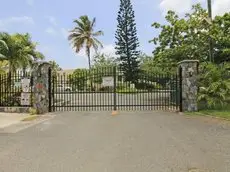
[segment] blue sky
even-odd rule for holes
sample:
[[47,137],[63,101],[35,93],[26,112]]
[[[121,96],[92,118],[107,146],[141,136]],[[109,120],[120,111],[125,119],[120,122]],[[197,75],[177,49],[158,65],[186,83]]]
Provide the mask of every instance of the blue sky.
[[[46,55],[47,60],[56,60],[63,69],[81,67],[87,67],[87,59],[84,54],[84,51],[78,54],[74,53],[67,39],[68,30],[70,30],[74,25],[72,21],[82,15],[88,14],[90,18],[96,17],[97,21],[96,30],[103,30],[105,34],[104,36],[99,38],[104,44],[104,49],[100,51],[109,54],[114,54],[114,44],[115,40],[114,36],[116,28],[117,22],[116,23],[117,12],[119,8],[119,0],[1,0],[1,6],[2,6],[0,14],[0,31],[6,31],[12,33],[18,32],[22,33],[29,32],[32,36],[33,41],[35,41],[39,43],[38,49]],[[158,33],[150,26],[154,22],[164,22],[164,14],[168,9],[172,9],[176,11],[180,14],[182,14],[188,11],[193,3],[200,2],[204,5],[205,0],[132,0],[136,16],[136,20],[139,40],[141,45],[140,50],[148,54],[152,53],[154,45],[147,42],[154,37]],[[214,14],[220,14],[223,12],[229,11],[230,7],[230,0],[214,0],[213,3]]]

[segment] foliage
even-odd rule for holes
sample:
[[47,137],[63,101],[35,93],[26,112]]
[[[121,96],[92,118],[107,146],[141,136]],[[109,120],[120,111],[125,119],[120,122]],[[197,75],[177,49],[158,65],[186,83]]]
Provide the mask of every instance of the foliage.
[[161,64],[170,63],[175,66],[179,61],[191,59],[195,59],[201,62],[208,61],[209,59],[209,41],[211,37],[213,41],[213,47],[215,62],[218,63],[225,61],[229,59],[230,53],[229,49],[230,47],[230,32],[229,28],[230,24],[230,13],[227,13],[223,16],[217,16],[211,23],[208,19],[208,15],[207,11],[202,8],[199,3],[192,7],[191,13],[185,15],[185,17],[181,18],[173,11],[169,11],[165,18],[168,24],[162,25],[158,23],[154,23],[152,26],[156,29],[160,29],[160,33],[158,37],[153,38],[152,42],[156,45],[156,49],[153,52],[156,62]]
[[135,88],[124,88],[120,89],[117,89],[117,93],[129,94],[133,94],[138,92],[139,91]]
[[104,54],[96,54],[94,58],[94,62],[91,71],[92,79],[93,83],[102,83],[102,78],[108,76],[113,76],[113,69],[116,65],[115,59],[114,58]]
[[139,61],[138,57],[140,52],[136,49],[139,47],[139,42],[137,36],[137,32],[136,28],[135,19],[133,8],[130,0],[120,0],[120,10],[119,10],[117,19],[118,23],[117,29],[115,37],[116,37],[116,53],[119,57],[119,61],[125,76],[125,80],[134,82],[137,78],[139,66]]
[[230,70],[229,72],[230,67],[229,64],[225,64],[221,66],[210,63],[206,64],[202,64],[200,68],[201,72],[200,80],[199,85],[199,92],[198,101],[201,103],[199,104],[206,103],[208,108],[215,108],[220,106],[223,107],[230,103]]
[[6,58],[5,54],[8,50],[8,47],[5,41],[1,38],[0,39],[0,60],[5,59]]
[[227,119],[229,120],[230,118],[230,109],[228,108],[227,110],[227,108],[223,110],[202,110],[198,112],[188,112],[184,114],[189,115],[195,115],[202,116],[206,116],[206,115],[220,118]]
[[5,48],[0,47],[1,60],[7,60],[8,62],[9,72],[12,73],[16,72],[17,69],[22,68],[24,69],[32,66],[34,61],[36,61],[40,59],[44,59],[44,55],[36,50],[37,43],[32,42],[31,37],[29,34],[20,34],[16,33],[11,35],[5,32],[0,32],[0,40],[4,41],[5,45],[8,47],[4,46]]
[[76,89],[79,90],[84,90],[88,88],[88,87],[87,83],[89,78],[88,79],[89,74],[89,70],[85,69],[77,69],[72,73],[74,74],[70,75],[68,79],[69,79],[69,83],[71,84],[73,89],[76,90]]
[[7,73],[6,72],[7,67],[8,69],[8,62],[5,60],[1,61],[0,62],[0,75],[3,74]]
[[81,49],[85,48],[87,56],[88,56],[89,70],[91,67],[91,62],[90,53],[90,49],[93,48],[96,52],[100,46],[101,47],[102,47],[102,43],[95,37],[103,35],[103,32],[101,31],[96,31],[95,33],[94,29],[96,22],[96,18],[92,18],[94,19],[91,21],[88,16],[81,16],[78,20],[74,20],[75,25],[76,24],[75,28],[71,31],[69,36],[68,38],[71,42],[76,52],[79,53]]
[[227,13],[222,16],[216,16],[215,20],[213,22],[211,31],[210,36],[211,34],[213,41],[214,39],[214,54],[215,60],[214,58],[215,63],[219,63],[217,64],[230,60],[230,21],[230,12],[228,13]]
[[32,115],[36,115],[38,113],[37,109],[33,108],[29,108],[29,114]]
[[170,60],[164,63],[159,63],[154,57],[143,54],[143,55],[140,56],[141,61],[140,66],[140,70],[141,68],[142,73],[151,74],[153,76],[166,75],[175,74],[177,67],[177,65],[173,65]]

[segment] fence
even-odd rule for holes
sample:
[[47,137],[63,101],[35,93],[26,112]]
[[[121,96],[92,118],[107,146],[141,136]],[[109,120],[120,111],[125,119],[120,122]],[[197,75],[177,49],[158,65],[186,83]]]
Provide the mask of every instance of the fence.
[[[0,107],[31,107],[32,105],[32,93],[33,89],[32,82],[32,78],[30,73],[26,73],[19,72],[11,74],[10,73],[4,74],[0,74]],[[25,86],[28,88],[24,89],[23,88],[23,81],[25,81],[25,78],[28,82],[29,80],[29,85]]]
[[52,74],[52,79],[51,83],[52,87],[51,106],[52,111],[74,111],[119,110],[181,110],[181,83],[180,76],[176,74],[172,75],[158,75],[146,72],[138,72],[137,74],[133,73],[133,80],[128,80],[126,75],[122,69],[118,67],[108,67],[106,68],[101,68],[91,69],[91,71],[84,69],[79,69],[72,75],[64,75]]

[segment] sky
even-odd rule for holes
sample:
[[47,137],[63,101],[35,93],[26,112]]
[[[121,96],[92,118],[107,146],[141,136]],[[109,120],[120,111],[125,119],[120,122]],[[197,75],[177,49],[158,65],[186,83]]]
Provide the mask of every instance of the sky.
[[[95,30],[104,30],[104,36],[97,38],[103,43],[104,48],[100,51],[109,55],[114,55],[115,51],[114,48],[116,25],[117,27],[117,13],[119,9],[120,0],[0,0],[1,7],[0,16],[0,31],[6,31],[10,33],[30,33],[33,41],[38,42],[38,50],[42,52],[46,57],[46,60],[55,60],[64,69],[69,69],[87,67],[87,58],[82,50],[79,54],[75,53],[67,39],[68,33],[74,26],[73,20],[78,18],[82,15],[88,15],[91,19],[96,16],[96,26]],[[145,53],[150,55],[155,46],[148,41],[158,34],[158,31],[153,29],[150,25],[154,22],[165,23],[164,16],[167,10],[174,10],[180,15],[182,15],[190,10],[192,5],[199,2],[206,8],[206,0],[131,0],[135,11],[138,36],[140,43],[140,50]],[[230,0],[212,0],[213,10],[213,15],[221,15],[225,12],[230,12]]]

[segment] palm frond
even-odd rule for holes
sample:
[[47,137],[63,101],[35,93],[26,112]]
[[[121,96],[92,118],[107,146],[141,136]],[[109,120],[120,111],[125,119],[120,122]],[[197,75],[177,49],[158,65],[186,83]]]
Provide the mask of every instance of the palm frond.
[[92,34],[94,37],[99,36],[103,36],[104,35],[103,31],[99,30],[101,31],[98,31]]

